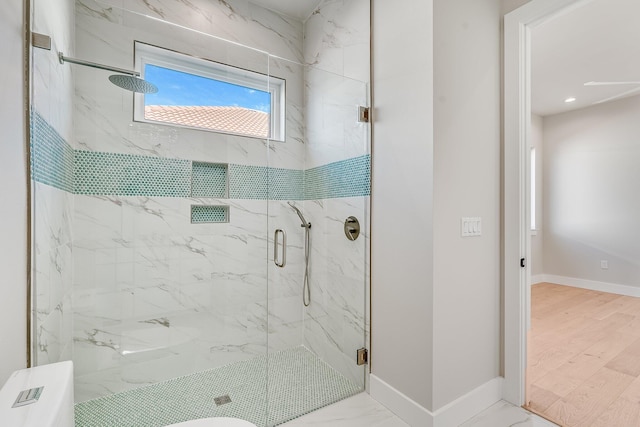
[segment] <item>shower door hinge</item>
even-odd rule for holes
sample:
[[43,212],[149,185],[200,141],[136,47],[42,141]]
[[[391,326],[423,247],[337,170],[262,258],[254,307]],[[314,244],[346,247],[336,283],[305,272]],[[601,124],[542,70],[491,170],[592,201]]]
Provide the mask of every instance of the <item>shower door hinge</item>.
[[31,43],[33,47],[39,48],[47,50],[51,50],[51,40],[50,36],[38,33],[32,32],[31,33]]
[[368,363],[368,351],[366,348],[362,348],[357,350],[357,356],[356,360],[358,366],[363,365]]
[[370,111],[369,107],[359,106],[358,109],[358,122],[366,123],[370,122]]

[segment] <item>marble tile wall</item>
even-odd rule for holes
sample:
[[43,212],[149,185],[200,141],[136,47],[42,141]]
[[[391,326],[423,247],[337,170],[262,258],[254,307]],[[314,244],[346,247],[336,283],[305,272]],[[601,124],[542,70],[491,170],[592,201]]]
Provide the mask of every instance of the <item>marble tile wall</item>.
[[[76,266],[74,276],[76,392],[81,400],[140,386],[254,357],[266,353],[267,318],[266,313],[267,288],[266,241],[267,201],[253,200],[102,196],[76,196],[75,243]],[[190,224],[189,217],[190,204],[222,204],[230,206],[231,222],[219,224]]]
[[[60,284],[63,296],[59,303],[41,313],[43,360],[49,360],[44,351],[71,356],[71,317],[58,315],[73,303],[73,357],[76,364],[76,396],[79,401],[210,368],[303,344],[355,381],[362,383],[363,369],[355,367],[354,351],[365,343],[366,291],[368,244],[368,196],[316,199],[296,202],[313,224],[311,266],[312,305],[304,311],[302,304],[303,247],[304,233],[298,218],[282,196],[270,201],[233,196],[229,199],[75,194],[38,184],[43,206],[40,230],[54,230],[53,223],[66,233],[35,237],[38,242],[55,242],[38,249],[41,281]],[[368,126],[355,121],[357,106],[368,104],[368,1],[324,1],[304,26],[299,23],[244,1],[213,2],[202,0],[188,2],[103,0],[77,0],[75,4],[75,27],[64,34],[75,34],[61,50],[78,58],[132,69],[134,39],[276,76],[287,80],[287,118],[285,143],[133,122],[132,95],[113,86],[105,78],[111,73],[58,63],[53,52],[35,61],[36,91],[44,96],[36,105],[73,148],[86,152],[103,152],[294,170],[313,169],[338,161],[368,155]],[[190,225],[191,204],[221,204],[230,206],[230,223]],[[286,268],[273,265],[273,230],[283,228],[288,238]],[[361,218],[363,236],[354,243],[345,239],[341,224],[349,214]],[[59,293],[52,285],[41,301],[57,302]],[[258,50],[229,43],[205,33],[252,46]],[[150,19],[145,14],[174,24]]]
[[[367,277],[365,271],[368,239],[366,210],[369,197],[354,197],[305,201],[305,209],[314,227],[311,244],[310,283],[312,295],[312,303],[305,309],[304,326],[304,345],[344,375],[356,383],[364,386],[364,369],[355,363],[356,350],[365,346],[366,291],[364,284]],[[347,240],[344,231],[344,220],[352,215],[359,219],[362,229],[360,237],[354,241]]]
[[51,166],[49,161],[39,163],[38,168],[49,172],[32,178],[33,227],[32,282],[34,299],[32,308],[33,330],[32,356],[34,364],[40,365],[72,359],[72,311],[71,304],[73,252],[72,239],[73,196],[70,191],[72,172],[71,150],[69,145],[73,138],[72,118],[73,76],[70,69],[60,66],[56,51],[72,52],[74,45],[74,5],[72,0],[36,0],[33,4],[33,31],[52,36],[52,50],[33,49],[33,69],[32,76],[33,86],[32,105],[33,123],[31,137],[32,161],[36,155],[43,161],[47,154],[56,153],[58,157],[50,160],[66,163],[59,169],[63,172],[53,176],[58,169]]
[[[304,345],[346,376],[364,387],[366,378],[364,369],[354,363],[357,348],[368,347],[369,263],[369,197],[367,192],[360,197],[323,198],[320,193],[317,200],[305,200],[304,207],[314,225],[312,238],[311,277],[312,303],[304,312]],[[308,66],[305,73],[305,119],[306,129],[305,166],[308,170],[332,163],[369,154],[369,125],[357,122],[357,105],[368,106],[369,63],[370,2],[366,0],[324,0],[305,23],[303,52]],[[355,216],[361,222],[362,236],[355,241],[349,241],[344,234],[344,220],[350,216]]]
[[[288,207],[284,201],[267,202],[266,197],[250,197],[263,183],[255,181],[252,189],[233,185],[228,199],[179,197],[76,195],[74,215],[74,360],[76,364],[76,399],[80,401],[251,358],[269,351],[288,348],[302,344],[302,309],[289,303],[296,295],[293,278],[301,261],[301,241],[297,217],[280,213]],[[302,171],[304,151],[302,39],[302,25],[246,2],[160,2],[100,2],[81,0],[76,1],[76,29],[77,57],[131,69],[134,39],[286,79],[287,115],[285,142],[277,142],[132,121],[132,96],[107,82],[108,73],[89,69],[75,70],[75,143],[78,150],[230,164],[229,174],[232,181],[248,166],[252,174],[258,166]],[[229,222],[217,224],[190,224],[191,204],[229,205]],[[276,227],[288,230],[287,268],[277,270],[272,261],[272,232]],[[267,48],[282,58],[139,15],[131,10],[259,48]]]

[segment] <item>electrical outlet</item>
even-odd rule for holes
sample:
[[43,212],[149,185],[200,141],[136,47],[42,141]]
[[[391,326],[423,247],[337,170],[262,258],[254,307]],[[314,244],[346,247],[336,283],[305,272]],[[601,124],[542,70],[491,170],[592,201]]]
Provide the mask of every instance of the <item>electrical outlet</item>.
[[601,269],[606,270],[609,268],[608,264],[608,260],[602,260],[601,259],[600,264]]

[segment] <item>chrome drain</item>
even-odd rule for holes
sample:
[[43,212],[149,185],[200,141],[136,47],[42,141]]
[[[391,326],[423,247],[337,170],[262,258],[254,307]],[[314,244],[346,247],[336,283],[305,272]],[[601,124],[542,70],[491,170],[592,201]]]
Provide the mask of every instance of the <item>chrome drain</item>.
[[220,406],[226,404],[231,403],[231,400],[229,395],[225,395],[221,396],[214,398],[214,401],[217,406]]

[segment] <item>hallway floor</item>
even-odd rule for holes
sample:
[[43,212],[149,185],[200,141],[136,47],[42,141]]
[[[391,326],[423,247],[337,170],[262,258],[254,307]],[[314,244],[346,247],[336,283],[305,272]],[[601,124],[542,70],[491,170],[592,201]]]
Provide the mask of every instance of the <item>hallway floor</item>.
[[640,298],[631,297],[545,283],[532,286],[532,327],[529,333],[528,360],[527,373],[529,408],[567,427],[626,427],[637,426],[640,419]]

